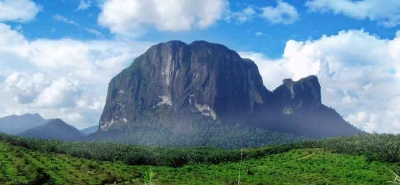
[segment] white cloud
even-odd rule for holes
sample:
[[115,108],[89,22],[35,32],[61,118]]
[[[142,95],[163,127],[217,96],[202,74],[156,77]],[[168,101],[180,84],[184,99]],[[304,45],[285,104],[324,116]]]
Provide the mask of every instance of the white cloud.
[[225,20],[230,21],[230,20],[234,20],[238,23],[243,23],[248,21],[252,19],[258,14],[257,7],[253,6],[249,6],[245,8],[242,11],[238,12],[228,12],[225,18]]
[[224,0],[193,0],[189,1],[185,0],[174,0],[170,1],[160,0],[150,0],[146,1],[138,0],[106,0],[101,6],[101,13],[98,19],[99,25],[109,28],[112,33],[124,36],[137,36],[143,34],[148,26],[151,26],[163,31],[186,31],[195,28],[204,29],[214,24],[217,20],[221,19],[222,14],[228,6],[228,2]]
[[0,105],[0,117],[2,117],[9,116],[6,114],[5,113],[6,110],[4,106]]
[[264,85],[269,89],[271,90],[277,87],[281,84],[282,84],[282,80],[288,77],[292,76],[292,75],[288,69],[284,66],[283,66],[286,61],[282,59],[273,60],[268,58],[262,54],[261,53],[247,52],[238,52],[241,57],[250,59],[254,61],[258,67],[259,69],[260,74],[263,78]]
[[100,32],[94,29],[88,28],[82,28],[89,33],[93,34],[99,37],[103,37],[104,35]]
[[40,73],[33,74],[29,76],[25,75],[27,74],[22,74],[18,72],[15,72],[10,75],[9,75],[5,81],[3,86],[5,91],[11,94],[13,94],[15,99],[18,103],[25,104],[33,103],[38,95],[40,94],[41,89],[43,89],[46,85],[48,83],[44,77],[44,75]]
[[258,37],[262,36],[264,34],[261,32],[257,32],[254,34]]
[[38,12],[40,11],[40,7],[36,5],[36,3],[30,0],[0,0],[0,22],[10,21],[23,22],[27,22],[33,20]]
[[342,14],[351,17],[351,18],[363,20],[364,19],[369,19],[374,21],[378,21],[378,23],[382,24],[387,27],[392,27],[396,26],[400,24],[400,1],[396,0],[384,0],[386,1],[378,0],[361,0],[357,1],[347,0],[334,0],[336,1],[328,0],[310,0],[306,2],[306,6],[312,11],[317,12],[331,12],[335,14]]
[[349,121],[356,126],[369,132],[373,132],[400,133],[400,88],[397,87],[400,85],[400,32],[398,32],[396,37],[392,40],[381,39],[362,30],[340,31],[337,35],[328,36],[324,36],[317,40],[309,40],[304,42],[291,40],[287,42],[284,54],[280,59],[272,60],[259,53],[247,52],[241,52],[240,55],[253,60],[257,63],[265,84],[268,89],[272,90],[279,85],[282,79],[287,78],[292,78],[296,80],[309,75],[318,75],[322,88],[322,97],[325,104],[333,107]]
[[29,58],[30,62],[42,70],[56,74],[63,73],[68,76],[77,77],[89,83],[105,83],[103,81],[117,73],[123,68],[127,66],[135,56],[137,56],[147,49],[151,45],[148,43],[141,43],[125,41],[88,41],[84,42],[70,39],[50,40],[41,39],[30,43],[31,52]]
[[32,70],[33,68],[32,66],[28,65],[25,59],[29,54],[29,44],[22,35],[16,31],[12,30],[10,26],[0,23],[0,59],[1,57],[0,64],[1,68],[0,69],[1,77],[5,78],[11,73],[12,73],[8,67],[12,67],[19,68],[22,70]]
[[69,24],[77,26],[79,26],[79,24],[74,21],[67,18],[58,14],[57,14],[53,16],[53,20],[54,18],[55,20],[63,22]]
[[102,33],[94,29],[89,28],[81,26],[81,25],[73,20],[67,18],[61,15],[57,14],[53,16],[53,19],[59,21],[72,25],[73,25],[87,32],[95,35],[99,37],[105,36]]
[[350,114],[350,115],[346,117],[347,120],[355,125],[355,126],[363,128],[365,131],[370,132],[375,132],[378,127],[379,116],[376,114],[368,115],[365,111],[361,111],[354,114]]
[[49,39],[38,39],[33,41],[29,41],[22,35],[8,26],[0,23],[0,54],[2,67],[0,70],[0,99],[2,100],[1,115],[18,114],[37,112],[47,118],[51,118],[58,117],[75,126],[82,128],[97,124],[104,105],[107,90],[107,86],[110,79],[130,64],[135,57],[142,53],[152,44],[144,42],[124,41],[117,40],[103,41],[99,40],[89,41],[81,41],[70,39],[51,40]]
[[84,10],[88,9],[91,5],[91,1],[80,0],[79,6],[78,6],[77,10]]
[[286,2],[285,2],[281,0],[277,0],[277,5],[276,7],[268,6],[262,8],[262,13],[261,17],[262,17],[267,20],[272,24],[286,24],[284,25],[292,24],[298,20],[299,19],[299,15],[295,7]]
[[21,51],[21,46],[25,46],[22,48],[23,52],[24,50],[23,55],[26,56],[26,47],[24,47],[28,44],[24,37],[19,33],[17,31],[11,30],[11,27],[5,24],[0,23],[0,35],[2,39],[0,39],[0,51],[4,52],[13,53],[20,53]]
[[37,97],[36,102],[35,100],[36,107],[41,108],[55,108],[62,107],[66,108],[71,107],[75,107],[77,101],[81,95],[82,91],[79,87],[80,85],[78,81],[75,81],[75,82],[70,79],[62,77],[57,79],[52,80],[51,84],[42,90],[40,94]]
[[21,104],[32,104],[38,108],[50,108],[71,107],[75,106],[75,103],[79,97],[83,93],[79,88],[78,82],[73,82],[66,78],[49,79],[45,78],[45,75],[41,73],[30,74],[15,72],[6,78],[4,85],[3,83],[4,90],[10,94],[14,95],[14,99]]

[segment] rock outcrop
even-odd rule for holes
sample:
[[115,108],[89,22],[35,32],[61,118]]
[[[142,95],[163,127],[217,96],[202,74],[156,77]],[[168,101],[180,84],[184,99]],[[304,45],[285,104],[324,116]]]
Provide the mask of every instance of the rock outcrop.
[[282,85],[277,88],[273,91],[273,99],[275,103],[276,108],[281,108],[284,114],[289,114],[293,113],[297,109],[307,109],[311,110],[314,109],[318,109],[322,105],[321,98],[321,87],[318,80],[316,76],[313,75],[302,79],[298,81],[294,81],[291,79],[284,79]]
[[322,104],[321,99],[320,85],[316,76],[310,76],[297,81],[285,78],[284,83],[272,92],[265,88],[257,67],[253,61],[241,58],[237,53],[222,45],[210,43],[203,41],[196,41],[188,45],[179,41],[172,41],[153,46],[147,51],[135,59],[131,66],[124,70],[111,80],[109,84],[107,100],[100,122],[100,132],[118,129],[133,129],[143,127],[166,129],[174,132],[189,133],[195,130],[195,124],[199,124],[199,117],[204,118],[221,126],[232,126],[239,125],[293,133],[309,137],[318,137],[356,134],[360,132],[342,119],[333,109],[328,108]]
[[[270,93],[263,85],[262,79],[254,62],[242,59],[237,53],[220,44],[212,44],[202,41],[196,41],[189,45],[178,41],[172,41],[151,47],[147,52],[136,59],[131,66],[120,73],[110,83],[106,105],[100,123],[100,127],[103,131],[126,124],[137,124],[145,122],[146,125],[160,121],[169,122],[165,126],[180,132],[192,131],[192,113],[198,113],[211,119],[220,121],[224,124],[234,124],[245,121],[247,116],[253,113],[257,108],[266,104],[267,97]],[[162,108],[162,114],[168,117],[163,120],[156,120],[144,118],[145,112],[158,110]]]

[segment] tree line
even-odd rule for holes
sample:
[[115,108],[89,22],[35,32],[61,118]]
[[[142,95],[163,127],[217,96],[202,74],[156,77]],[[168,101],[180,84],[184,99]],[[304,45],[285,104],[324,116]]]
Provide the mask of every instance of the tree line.
[[[0,134],[0,141],[9,143],[11,145],[23,147],[41,152],[66,154],[71,156],[102,161],[121,161],[129,165],[148,165],[177,167],[188,164],[216,164],[226,162],[235,162],[240,161],[240,149],[229,150],[225,149],[205,147],[178,147],[174,148],[113,143],[109,142],[98,142],[94,141],[90,142],[79,141],[71,142],[66,142],[54,140],[42,140],[4,134]],[[394,163],[395,162],[400,162],[400,136],[389,134],[364,134],[348,137],[341,137],[318,140],[310,140],[279,145],[272,145],[256,148],[251,148],[243,149],[243,160],[264,157],[264,156],[282,153],[295,149],[312,148],[322,148],[334,152],[355,155],[364,155],[368,161],[378,161]]]

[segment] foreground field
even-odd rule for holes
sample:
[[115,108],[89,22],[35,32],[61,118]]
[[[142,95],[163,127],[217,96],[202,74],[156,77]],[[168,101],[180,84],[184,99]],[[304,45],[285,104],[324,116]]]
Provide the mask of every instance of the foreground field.
[[[241,184],[367,184],[393,184],[389,182],[395,178],[393,171],[399,171],[400,167],[395,163],[367,162],[366,157],[332,153],[323,149],[315,148],[313,149],[295,149],[284,153],[266,156],[258,159],[250,159],[243,162],[241,170]],[[149,170],[150,166],[131,166],[118,161],[112,162],[104,162],[71,157],[67,155],[41,152],[31,150],[21,147],[13,146],[5,142],[0,142],[0,184],[115,184],[143,184],[143,177]],[[206,164],[192,164],[177,168],[161,166],[152,166],[152,171],[156,174],[154,178],[155,184],[237,184],[240,162],[228,162],[216,165]]]

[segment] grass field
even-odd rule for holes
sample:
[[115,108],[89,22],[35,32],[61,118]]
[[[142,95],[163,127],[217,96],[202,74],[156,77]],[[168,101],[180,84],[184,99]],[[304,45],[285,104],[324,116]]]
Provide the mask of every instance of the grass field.
[[[241,184],[252,184],[256,185],[267,184],[379,184],[393,184],[388,181],[394,180],[395,176],[391,171],[400,171],[400,167],[397,163],[366,162],[365,157],[331,153],[322,149],[296,149],[285,153],[268,156],[258,159],[250,159],[243,162],[241,172]],[[0,142],[0,184],[115,184],[144,184],[141,177],[149,170],[150,166],[130,166],[117,161],[111,162],[94,161],[71,157],[66,155],[49,153],[42,153],[10,145],[4,142]],[[156,174],[154,180],[155,184],[237,184],[239,172],[239,163],[230,162],[217,165],[199,164],[192,164],[177,168],[159,166],[150,168]]]

